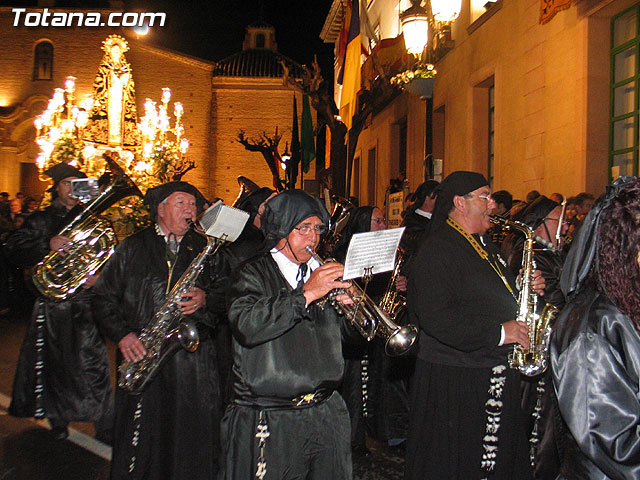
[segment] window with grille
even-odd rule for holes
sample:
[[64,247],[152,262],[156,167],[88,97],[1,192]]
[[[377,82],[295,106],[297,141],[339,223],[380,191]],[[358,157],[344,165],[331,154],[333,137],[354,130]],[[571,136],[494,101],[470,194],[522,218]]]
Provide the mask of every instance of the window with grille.
[[639,114],[638,91],[639,71],[638,66],[640,38],[638,24],[640,4],[638,4],[612,18],[611,31],[610,114],[609,149],[609,173],[612,180],[621,175],[638,175]]

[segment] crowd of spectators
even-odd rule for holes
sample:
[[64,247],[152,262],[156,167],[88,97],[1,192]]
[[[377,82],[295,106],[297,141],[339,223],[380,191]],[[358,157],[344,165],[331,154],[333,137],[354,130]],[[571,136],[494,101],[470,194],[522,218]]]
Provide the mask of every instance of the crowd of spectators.
[[13,310],[21,312],[29,307],[33,301],[33,297],[27,288],[23,271],[10,263],[5,256],[4,245],[7,238],[11,233],[21,227],[27,215],[38,210],[40,201],[32,197],[26,197],[22,192],[18,192],[14,198],[10,198],[9,192],[0,192],[0,315],[6,315]]

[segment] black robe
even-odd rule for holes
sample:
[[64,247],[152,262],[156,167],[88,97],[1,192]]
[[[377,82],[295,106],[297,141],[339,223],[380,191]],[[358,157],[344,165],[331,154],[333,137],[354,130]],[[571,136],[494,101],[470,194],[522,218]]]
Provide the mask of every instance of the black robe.
[[[501,334],[501,323],[516,319],[517,303],[499,276],[488,262],[482,259],[467,240],[447,223],[429,236],[416,255],[409,278],[408,295],[409,321],[421,328],[417,366],[411,394],[411,418],[405,467],[405,479],[437,478],[458,479],[478,479],[487,475],[481,469],[485,428],[488,418],[485,408],[491,378],[505,377],[501,400],[502,408],[498,433],[498,450],[495,470],[487,478],[522,479],[531,478],[528,462],[527,438],[519,411],[519,373],[505,366],[511,346],[498,346]],[[506,266],[496,263],[515,293],[514,278]],[[483,247],[498,262],[493,244]],[[496,368],[503,368],[503,374],[498,374]]]
[[[287,282],[269,252],[244,264],[231,286],[229,319],[234,337],[234,402],[228,406],[222,425],[222,438],[225,467],[220,479],[246,479],[254,477],[260,450],[256,433],[261,416],[269,432],[264,452],[268,479],[283,478],[284,472],[302,472],[300,478],[321,479],[351,479],[351,459],[349,443],[349,416],[343,400],[335,390],[341,381],[344,367],[341,344],[343,322],[329,305],[323,310],[314,303],[307,310],[301,286],[293,290]],[[310,405],[300,402],[298,397],[320,391],[320,400]],[[332,464],[317,463],[318,458],[326,459],[326,455],[317,455],[318,451],[331,451]]]
[[216,310],[220,312],[219,320],[216,326],[215,338],[217,362],[221,383],[223,413],[225,407],[231,401],[233,394],[233,377],[231,372],[233,364],[232,344],[232,337],[226,313],[227,309],[226,296],[231,284],[231,278],[244,261],[258,254],[264,241],[264,236],[260,229],[248,221],[241,234],[235,241],[224,246],[217,255],[210,257],[210,262],[212,270],[215,274],[213,285],[209,292],[207,302],[216,306]]
[[404,217],[401,226],[406,227],[399,245],[404,253],[403,259],[402,274],[408,276],[411,263],[420,246],[425,240],[430,231],[431,219],[416,213],[415,210],[411,210]]
[[[116,395],[116,421],[111,478],[180,479],[211,479],[216,475],[217,468],[219,380],[215,364],[215,351],[210,332],[215,316],[206,309],[200,309],[189,317],[197,323],[201,343],[197,350],[191,353],[181,348],[164,364],[144,392],[138,396],[130,395],[118,388]],[[182,239],[170,282],[166,241],[151,227],[126,239],[118,246],[114,255],[107,263],[95,290],[94,306],[101,326],[109,337],[116,343],[132,331],[138,335],[164,303],[168,287],[172,287],[204,247],[206,239],[191,230]],[[210,279],[209,269],[206,264],[196,284],[206,292]],[[123,361],[119,349],[117,356],[118,365]]]
[[[22,417],[48,418],[53,426],[63,426],[70,421],[95,421],[98,433],[108,439],[112,427],[114,408],[113,391],[110,376],[106,345],[95,324],[90,305],[93,289],[81,290],[65,301],[55,302],[40,297],[36,300],[24,342],[21,349],[13,387],[12,400],[9,410],[10,415]],[[21,268],[31,268],[49,253],[49,240],[65,226],[67,211],[57,200],[52,205],[27,217],[21,229],[14,232],[8,239],[5,252],[9,260]]]
[[[560,460],[556,436],[550,367],[543,374],[533,377],[523,377],[522,384],[522,399],[521,403],[531,440],[532,452],[534,456],[534,478],[542,480],[555,480],[560,467]],[[535,268],[540,271],[545,280],[544,296],[538,298],[538,313],[542,312],[544,305],[548,303],[556,307],[559,311],[565,306],[565,299],[560,287],[560,276],[565,256],[564,252],[557,252],[539,249],[534,251]],[[502,243],[500,251],[514,273],[518,272],[521,268],[524,243],[524,236],[519,232],[507,236]],[[551,327],[555,328],[555,321],[552,320]]]
[[562,453],[562,463],[559,479],[575,480],[640,479],[640,407],[639,394],[640,372],[640,336],[632,321],[615,307],[610,300],[588,284],[567,306],[558,317],[551,344],[551,356],[553,380],[561,417],[556,417],[559,434]]

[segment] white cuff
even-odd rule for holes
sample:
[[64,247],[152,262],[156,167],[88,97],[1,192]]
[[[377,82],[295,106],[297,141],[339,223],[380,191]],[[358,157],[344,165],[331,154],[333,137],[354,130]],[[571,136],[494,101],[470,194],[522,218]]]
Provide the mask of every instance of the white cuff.
[[501,325],[501,334],[500,341],[498,345],[498,346],[502,346],[504,344],[506,333],[505,334],[505,329],[503,325]]

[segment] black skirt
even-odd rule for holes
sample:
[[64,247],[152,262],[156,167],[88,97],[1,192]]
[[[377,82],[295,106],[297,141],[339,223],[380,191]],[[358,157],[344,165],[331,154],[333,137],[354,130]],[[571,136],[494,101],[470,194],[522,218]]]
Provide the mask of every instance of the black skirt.
[[501,399],[503,403],[498,434],[498,450],[495,469],[489,474],[481,469],[487,414],[485,409],[492,372],[491,368],[467,368],[428,363],[418,358],[416,365],[416,373],[412,383],[410,421],[405,470],[405,480],[427,479],[470,480],[486,478],[511,480],[515,479],[524,480],[532,478],[529,456],[528,441],[520,410],[519,373],[511,369],[505,371],[506,379]]

